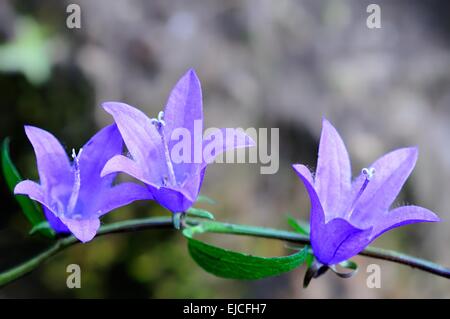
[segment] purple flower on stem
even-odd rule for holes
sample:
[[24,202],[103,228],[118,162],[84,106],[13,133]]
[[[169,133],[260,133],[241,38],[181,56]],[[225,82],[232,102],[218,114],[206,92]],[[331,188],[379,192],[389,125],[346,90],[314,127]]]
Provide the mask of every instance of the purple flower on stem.
[[[253,146],[254,142],[250,137],[238,130],[234,130],[234,135],[225,134],[225,129],[218,130],[210,135],[203,138],[203,119],[202,96],[200,83],[194,71],[190,70],[181,78],[173,89],[168,99],[164,112],[160,112],[157,119],[151,119],[139,110],[124,103],[108,102],[103,104],[104,109],[113,116],[130,154],[132,158],[120,155],[115,156],[107,163],[102,172],[102,176],[118,172],[123,172],[145,183],[151,197],[173,213],[180,213],[186,211],[196,200],[199,193],[207,165],[215,155],[235,148]],[[188,152],[188,161],[175,161],[172,155],[179,148],[180,142],[189,147],[183,149]],[[203,156],[205,148],[211,148],[210,143],[214,144],[213,151],[207,156]],[[218,139],[218,135],[226,137]]]
[[421,222],[436,222],[440,219],[430,210],[416,206],[403,206],[390,210],[390,206],[397,196],[406,180],[414,168],[419,151],[415,147],[398,149],[387,154],[377,160],[368,168],[363,169],[360,175],[352,183],[351,176],[350,160],[345,146],[337,131],[328,121],[324,119],[319,148],[317,168],[314,179],[308,168],[303,165],[297,164],[292,166],[303,182],[309,195],[311,204],[310,238],[313,251],[318,261],[325,265],[333,265],[349,259],[361,251],[381,234],[393,228],[409,224]]
[[95,235],[100,225],[99,218],[110,211],[139,199],[147,199],[148,195],[144,186],[131,183],[124,183],[117,186],[112,186],[115,174],[101,178],[100,173],[107,161],[114,156],[122,153],[123,147],[123,142],[116,125],[110,125],[99,132],[76,154],[74,149],[72,155],[73,161],[71,162],[64,149],[56,138],[47,131],[31,126],[25,126],[26,134],[33,146],[37,160],[40,184],[27,180],[21,182],[15,187],[14,194],[24,194],[41,203],[50,226],[58,233],[66,233],[70,232],[82,242],[90,241]]

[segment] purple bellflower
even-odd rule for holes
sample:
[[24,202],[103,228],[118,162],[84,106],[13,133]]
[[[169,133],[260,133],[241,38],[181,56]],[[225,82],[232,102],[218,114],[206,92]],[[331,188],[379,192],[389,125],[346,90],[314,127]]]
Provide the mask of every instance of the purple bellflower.
[[144,186],[132,183],[124,183],[117,186],[112,186],[115,174],[101,178],[100,173],[107,161],[114,156],[123,152],[123,141],[116,125],[110,125],[99,132],[87,142],[77,155],[73,149],[72,155],[73,161],[71,162],[64,149],[57,139],[47,131],[31,126],[25,126],[25,133],[33,146],[37,160],[40,184],[27,180],[21,182],[15,187],[14,194],[24,194],[37,201],[43,205],[46,217],[51,227],[58,233],[71,233],[82,242],[90,241],[95,235],[100,225],[100,217],[114,209],[140,199],[147,199],[148,195]]
[[[102,176],[118,172],[123,172],[145,183],[151,197],[173,213],[181,213],[186,211],[197,199],[207,166],[215,156],[225,151],[241,147],[254,146],[253,140],[242,131],[234,130],[234,135],[224,134],[227,129],[215,130],[220,135],[226,135],[225,138],[216,139],[217,134],[213,133],[203,138],[203,119],[202,96],[200,82],[193,70],[189,70],[178,82],[173,89],[169,97],[164,111],[160,112],[157,119],[151,119],[139,110],[124,103],[108,102],[103,104],[104,109],[113,116],[130,154],[130,158],[122,155],[118,155],[108,161],[102,172]],[[184,142],[189,146],[183,150],[191,154],[187,161],[174,161],[172,155],[180,142]],[[215,144],[212,151],[205,157],[203,153],[210,143]],[[185,132],[189,136],[178,136],[177,133]]]
[[292,166],[303,182],[310,198],[311,206],[310,236],[313,252],[319,262],[325,265],[333,265],[349,259],[361,251],[381,234],[393,228],[409,224],[421,222],[436,222],[440,219],[430,210],[416,206],[403,206],[390,210],[390,206],[397,196],[406,180],[414,168],[419,151],[415,147],[398,149],[387,154],[377,160],[368,168],[364,168],[359,176],[352,183],[350,161],[346,148],[336,129],[324,118],[319,148],[318,161],[314,179],[308,168],[303,165],[297,164]]

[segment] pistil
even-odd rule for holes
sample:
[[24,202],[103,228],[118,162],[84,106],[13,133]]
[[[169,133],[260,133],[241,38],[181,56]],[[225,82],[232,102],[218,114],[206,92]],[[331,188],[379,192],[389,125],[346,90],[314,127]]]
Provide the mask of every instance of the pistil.
[[[157,118],[153,118],[151,121],[156,127],[160,135],[164,150],[164,154],[167,167],[169,175],[168,179],[171,185],[176,185],[177,183],[175,174],[173,164],[170,157],[170,153],[168,148],[168,144],[166,140],[163,128],[166,124],[164,120],[164,112],[160,111]],[[167,184],[167,178],[164,178],[162,182],[163,182],[163,186]]]
[[81,148],[78,153],[77,155],[74,148],[73,150],[72,148],[73,167],[74,171],[74,182],[70,198],[68,204],[67,208],[67,212],[68,214],[72,214],[74,212],[78,199],[80,191],[81,183],[80,172],[79,163],[79,159],[83,149]]
[[348,217],[349,218],[351,217],[355,209],[358,202],[368,185],[370,181],[373,177],[375,173],[375,169],[373,167],[369,168],[363,168],[361,172],[365,177],[365,179],[362,185],[354,199],[349,210]]

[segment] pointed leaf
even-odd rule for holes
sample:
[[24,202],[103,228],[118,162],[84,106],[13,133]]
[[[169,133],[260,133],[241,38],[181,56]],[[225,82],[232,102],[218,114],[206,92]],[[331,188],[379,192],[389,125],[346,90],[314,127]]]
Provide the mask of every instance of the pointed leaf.
[[203,195],[199,195],[196,202],[199,203],[206,203],[211,205],[215,205],[217,202],[213,199],[207,196]]
[[[6,138],[3,142],[1,153],[1,159],[3,174],[9,189],[12,193],[16,185],[23,180],[20,175],[10,158],[9,151],[9,138]],[[23,195],[14,195],[19,204],[23,212],[33,227],[33,228],[39,224],[46,221],[46,220],[43,214],[42,209],[39,205],[28,197]],[[47,237],[54,238],[54,232],[44,228],[42,229],[38,229],[39,233],[40,233]]]
[[33,235],[35,233],[39,231],[44,231],[42,230],[48,231],[52,233],[54,233],[54,231],[50,225],[48,221],[43,221],[38,224],[34,226],[33,227],[29,232],[29,235]]
[[213,220],[215,219],[214,215],[210,212],[206,210],[197,208],[191,207],[186,212],[188,216],[193,217],[201,218],[206,219]]
[[289,226],[291,226],[294,230],[296,232],[305,235],[309,235],[309,225],[303,222],[300,222],[293,217],[292,216],[288,216],[287,219]]
[[220,232],[220,224],[209,222],[205,222],[197,226],[185,229],[183,233],[188,240],[188,249],[195,262],[205,270],[217,276],[225,278],[245,280],[255,280],[278,275],[292,270],[304,263],[308,252],[307,247],[289,256],[275,257],[262,257],[254,256],[221,248],[201,241],[193,238],[193,235],[210,231]]

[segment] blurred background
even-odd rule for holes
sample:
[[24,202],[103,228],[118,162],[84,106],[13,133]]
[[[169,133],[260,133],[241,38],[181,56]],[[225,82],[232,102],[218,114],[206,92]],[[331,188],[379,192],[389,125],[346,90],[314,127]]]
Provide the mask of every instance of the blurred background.
[[[374,1],[381,6],[381,29],[369,29],[366,25],[368,0],[330,0],[168,1],[162,0],[0,1],[0,138],[11,136],[11,156],[25,178],[37,179],[34,152],[23,131],[23,124],[36,125],[49,131],[59,138],[68,151],[80,147],[100,128],[112,122],[111,117],[100,108],[101,101],[116,100],[135,105],[152,117],[163,107],[171,88],[188,68],[195,68],[203,84],[205,125],[219,127],[280,127],[280,168],[276,175],[260,175],[260,164],[216,164],[209,167],[201,193],[217,200],[216,206],[206,205],[220,220],[289,229],[285,219],[288,213],[302,220],[309,220],[309,203],[303,186],[291,169],[291,163],[299,162],[315,167],[322,116],[326,116],[339,130],[349,150],[355,174],[382,154],[398,147],[419,145],[420,154],[417,166],[397,202],[424,206],[440,214],[443,223],[410,225],[385,234],[374,245],[398,250],[450,266],[449,229],[450,181],[450,3],[445,1]],[[450,297],[450,286],[447,280],[395,264],[359,257],[360,271],[353,279],[343,281],[330,272],[313,282],[307,290],[301,289],[304,267],[278,277],[252,282],[243,282],[217,278],[200,269],[189,256],[184,238],[174,231],[146,231],[101,237],[88,244],[75,246],[59,254],[35,272],[0,290],[0,298],[49,297],[77,298],[128,297],[158,298],[241,297],[264,298],[389,298]],[[0,230],[0,270],[7,269],[49,246],[47,239],[28,235],[29,226],[1,177],[0,181],[1,197]],[[281,242],[222,236],[211,240],[222,246],[265,256],[273,256],[291,253]],[[136,217],[168,214],[152,202],[139,202],[112,212],[103,219],[104,223]],[[82,272],[82,289],[66,288],[66,266],[73,263],[80,264]],[[81,29],[66,28],[66,8],[72,2],[81,7]],[[381,266],[381,289],[370,289],[366,287],[367,267],[371,262]]]

